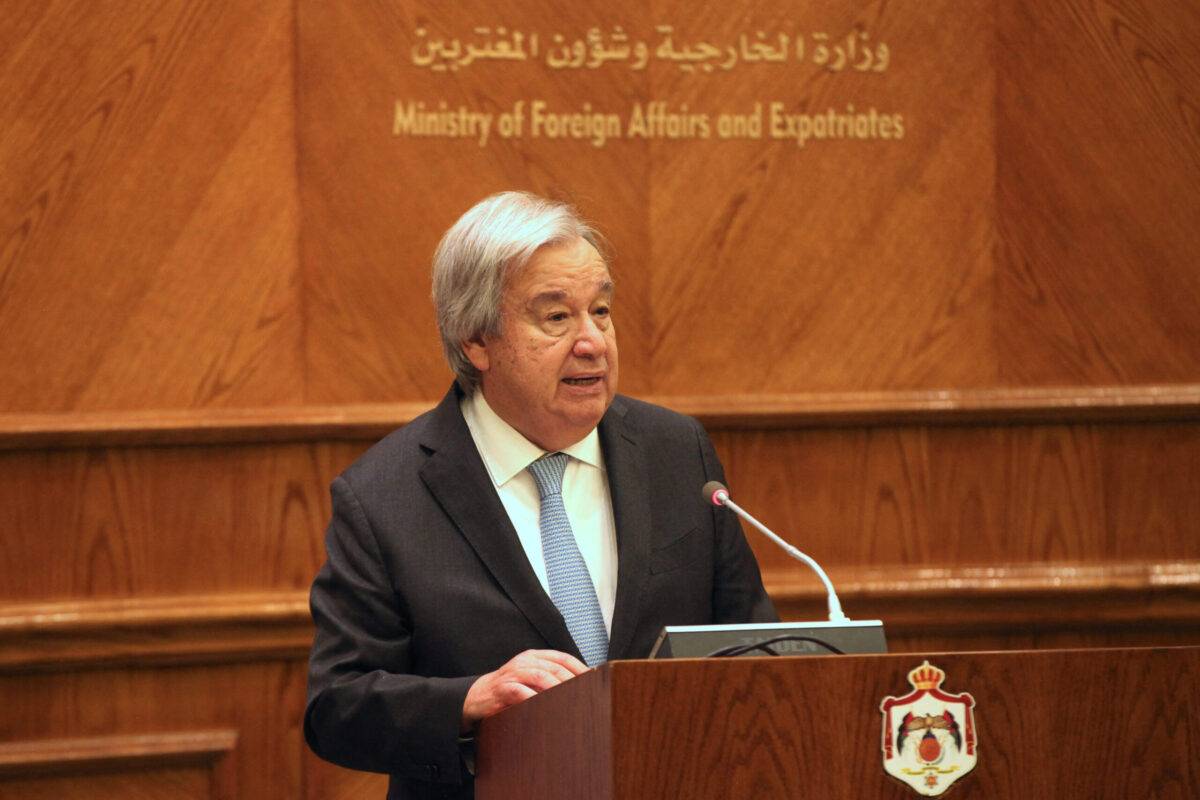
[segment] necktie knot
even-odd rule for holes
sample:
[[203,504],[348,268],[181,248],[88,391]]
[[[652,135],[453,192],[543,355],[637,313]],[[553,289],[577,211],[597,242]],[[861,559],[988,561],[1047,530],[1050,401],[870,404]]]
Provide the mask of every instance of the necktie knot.
[[528,468],[536,483],[541,500],[550,496],[561,494],[563,478],[569,457],[566,453],[557,452],[542,457],[530,464]]

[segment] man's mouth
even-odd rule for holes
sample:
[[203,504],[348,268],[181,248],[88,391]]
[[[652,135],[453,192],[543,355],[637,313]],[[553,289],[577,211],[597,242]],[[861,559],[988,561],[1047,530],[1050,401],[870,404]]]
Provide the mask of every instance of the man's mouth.
[[603,376],[584,376],[582,377],[570,377],[562,379],[564,383],[573,386],[591,386],[601,381]]

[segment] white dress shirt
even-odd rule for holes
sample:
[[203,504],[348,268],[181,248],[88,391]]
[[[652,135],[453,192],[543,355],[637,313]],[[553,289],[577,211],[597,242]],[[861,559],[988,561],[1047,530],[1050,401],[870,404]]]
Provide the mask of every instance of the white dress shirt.
[[[549,584],[543,555],[539,522],[540,498],[536,483],[526,467],[547,452],[530,442],[495,413],[486,401],[480,389],[461,401],[460,407],[474,442],[529,561],[542,586],[549,595]],[[564,475],[562,493],[568,519],[596,591],[606,628],[610,635],[617,583],[617,547],[610,492],[597,430],[593,429],[585,438],[561,451],[570,456]]]

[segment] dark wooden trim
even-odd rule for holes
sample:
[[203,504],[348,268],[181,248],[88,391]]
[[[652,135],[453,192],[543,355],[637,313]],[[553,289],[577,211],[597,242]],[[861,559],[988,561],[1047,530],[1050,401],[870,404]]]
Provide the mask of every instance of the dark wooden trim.
[[237,746],[238,734],[234,729],[195,731],[20,741],[0,743],[0,777],[8,778],[83,772],[212,765],[231,754]]
[[[1109,631],[1135,626],[1145,629],[1200,629],[1200,561],[1122,562],[1099,564],[1029,564],[969,567],[828,568],[846,614],[856,619],[882,619],[890,635],[951,637],[979,633],[1047,633],[1063,631]],[[826,619],[825,597],[818,580],[799,563],[794,569],[764,571],[764,582],[782,615],[789,619]]]
[[84,668],[244,661],[306,657],[312,640],[311,622],[306,591],[264,593],[14,604],[0,605],[0,674],[24,671],[53,671]]
[[[893,567],[861,569],[829,568],[847,614],[855,618],[882,618],[891,634],[953,636],[967,632],[1050,632],[1060,630],[1110,630],[1129,626],[1200,629],[1200,561],[1090,563],[1023,564],[987,567]],[[265,593],[0,605],[0,673],[93,668],[305,658],[312,639],[306,591],[291,590]],[[816,578],[799,565],[764,572],[764,582],[786,619],[824,619],[824,597]]]
[[710,429],[761,429],[815,427],[856,427],[889,425],[1128,422],[1141,421],[1200,420],[1200,384],[1114,387],[1008,388],[957,390],[889,391],[724,397],[682,397],[660,398],[663,404],[698,418]]
[[[1151,386],[899,391],[736,396],[652,396],[645,399],[697,417],[710,429],[754,429],[931,424],[1079,423],[1092,422],[1200,420],[1200,384]],[[217,409],[39,414],[0,414],[0,450],[75,447],[245,443],[330,440],[376,440],[432,407],[432,402],[239,409]]]
[[95,412],[52,414],[0,414],[0,450],[118,446],[249,443],[330,440],[376,440],[432,407],[433,403],[402,403],[398,404],[264,408],[258,409],[203,409],[99,413]]

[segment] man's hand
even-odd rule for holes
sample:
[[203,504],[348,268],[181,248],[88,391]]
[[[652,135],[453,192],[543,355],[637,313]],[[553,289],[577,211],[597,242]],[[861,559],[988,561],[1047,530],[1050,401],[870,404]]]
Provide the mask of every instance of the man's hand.
[[482,675],[470,688],[465,699],[463,711],[462,730],[467,731],[478,721],[587,671],[588,667],[572,655],[552,650],[527,650],[514,657],[496,671]]

